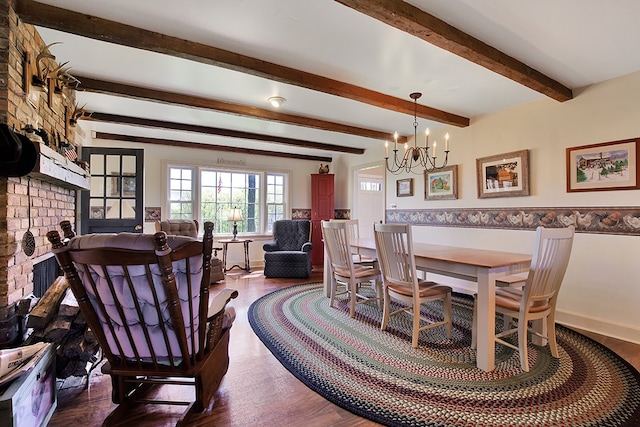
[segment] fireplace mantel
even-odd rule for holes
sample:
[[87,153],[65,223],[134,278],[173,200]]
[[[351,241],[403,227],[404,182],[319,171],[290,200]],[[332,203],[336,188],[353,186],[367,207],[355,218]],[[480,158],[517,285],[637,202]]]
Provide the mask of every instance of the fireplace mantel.
[[62,155],[43,144],[36,144],[37,148],[40,154],[39,159],[34,169],[29,175],[67,188],[86,190],[90,189],[90,174],[79,166]]

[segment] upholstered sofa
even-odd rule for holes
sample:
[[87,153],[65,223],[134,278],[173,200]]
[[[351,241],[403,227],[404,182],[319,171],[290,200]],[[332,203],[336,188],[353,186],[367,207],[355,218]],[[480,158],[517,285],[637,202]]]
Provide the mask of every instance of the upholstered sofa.
[[311,256],[311,223],[307,220],[279,220],[274,223],[273,228],[273,234],[274,240],[263,245],[265,262],[264,273],[265,277],[295,277],[302,278],[309,277],[312,269]]

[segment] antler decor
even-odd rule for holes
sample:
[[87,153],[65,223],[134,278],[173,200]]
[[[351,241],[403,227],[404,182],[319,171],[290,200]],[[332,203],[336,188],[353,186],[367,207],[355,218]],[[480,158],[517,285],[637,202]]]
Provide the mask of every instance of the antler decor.
[[66,61],[58,68],[55,76],[50,77],[56,81],[55,91],[59,93],[65,88],[69,88],[76,89],[80,83],[78,79],[70,74],[71,67],[64,67],[67,63]]
[[41,66],[41,61],[46,59],[50,59],[55,61],[55,56],[50,53],[49,48],[54,45],[62,43],[60,42],[55,42],[46,46],[40,51],[36,57],[35,61],[36,71],[32,78],[32,83],[33,85],[42,87],[46,85],[47,79],[52,72],[56,72],[63,66],[57,66],[54,70],[50,70],[46,63]]
[[93,111],[89,111],[84,109],[86,105],[85,103],[82,107],[78,107],[77,103],[76,102],[69,118],[69,124],[70,126],[74,126],[76,125],[78,120],[83,117],[90,117],[93,113]]

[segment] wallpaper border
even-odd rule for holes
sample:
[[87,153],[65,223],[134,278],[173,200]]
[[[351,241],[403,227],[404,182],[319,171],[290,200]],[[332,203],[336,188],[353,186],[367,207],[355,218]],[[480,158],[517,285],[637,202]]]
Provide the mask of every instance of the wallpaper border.
[[488,208],[484,209],[472,208],[448,209],[394,209],[386,210],[385,219],[386,223],[408,223],[418,226],[427,226],[500,229],[533,230],[539,226],[559,228],[575,225],[576,232],[587,233],[625,235],[640,236],[640,207],[539,207],[535,208],[519,207],[510,208]]
[[[292,213],[291,219],[302,219],[311,220],[311,209],[293,208]],[[334,209],[334,219],[350,219],[350,209]]]

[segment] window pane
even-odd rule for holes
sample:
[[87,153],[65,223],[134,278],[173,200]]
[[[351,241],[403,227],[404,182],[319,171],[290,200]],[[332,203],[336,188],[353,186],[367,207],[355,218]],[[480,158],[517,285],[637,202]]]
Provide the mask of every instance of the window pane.
[[192,178],[193,174],[192,168],[184,168],[170,167],[169,191],[169,205],[170,207],[168,217],[170,219],[190,219],[194,218],[193,213],[193,182]]

